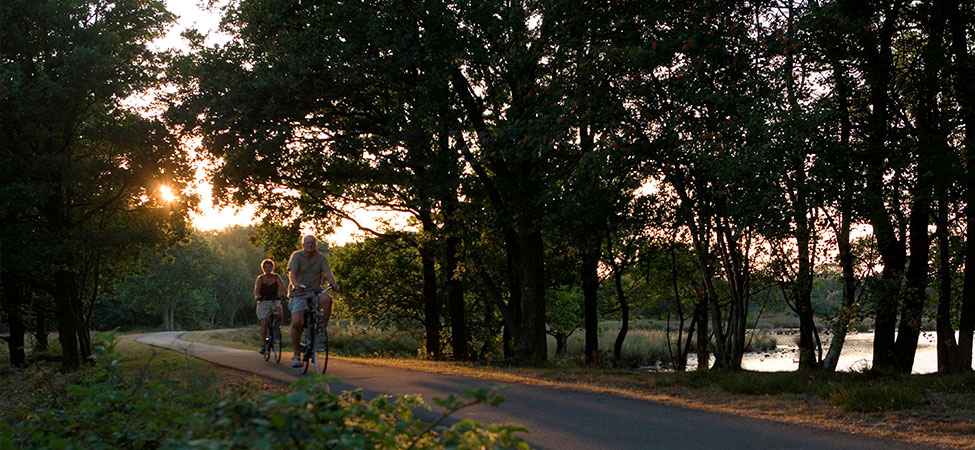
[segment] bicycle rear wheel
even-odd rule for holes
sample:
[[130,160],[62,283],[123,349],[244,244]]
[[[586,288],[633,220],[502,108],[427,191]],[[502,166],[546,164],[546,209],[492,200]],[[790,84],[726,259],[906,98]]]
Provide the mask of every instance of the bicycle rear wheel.
[[273,357],[276,363],[279,363],[281,358],[281,351],[282,341],[280,325],[278,322],[272,324],[270,331],[269,329],[271,340],[271,348],[269,353],[273,352]]
[[316,373],[324,374],[326,370],[328,361],[328,337],[326,328],[323,323],[316,323],[314,357],[316,369]]

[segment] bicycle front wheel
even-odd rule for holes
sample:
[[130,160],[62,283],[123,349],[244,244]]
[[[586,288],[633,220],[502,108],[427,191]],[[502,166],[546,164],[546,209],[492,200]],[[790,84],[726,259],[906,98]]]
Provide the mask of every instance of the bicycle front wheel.
[[329,347],[327,331],[324,324],[318,323],[315,328],[315,340],[314,355],[313,357],[315,361],[316,373],[324,374],[326,370],[328,361],[328,347]]
[[304,364],[304,368],[303,373],[307,374],[310,367],[314,371],[315,361],[314,362],[315,355],[313,346],[315,339],[315,328],[312,326],[307,326],[306,331],[304,350],[302,356]]

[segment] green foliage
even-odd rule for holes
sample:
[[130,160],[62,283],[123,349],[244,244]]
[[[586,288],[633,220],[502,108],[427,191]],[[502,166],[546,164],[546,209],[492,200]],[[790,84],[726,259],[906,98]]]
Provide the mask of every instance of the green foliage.
[[188,241],[167,250],[162,254],[149,254],[142,260],[144,266],[124,279],[119,289],[119,305],[125,305],[137,322],[145,325],[162,323],[166,330],[185,329],[197,329],[206,327],[218,306],[214,301],[214,270],[218,259],[213,248],[201,234],[193,234]]
[[[158,194],[161,185],[180,193],[191,175],[184,153],[177,150],[179,145],[160,120],[143,115],[126,100],[137,98],[164,83],[165,56],[148,47],[175,18],[161,1],[105,0],[54,1],[12,0],[0,3],[0,39],[2,95],[0,99],[0,142],[0,195],[7,199],[0,207],[0,232],[4,274],[31,280],[4,296],[5,301],[16,303],[35,297],[48,304],[52,296],[61,308],[60,327],[66,330],[80,330],[87,325],[85,312],[113,271],[128,266],[140,253],[169,244],[182,235],[190,201],[167,204]],[[85,338],[64,348],[64,368],[76,368],[89,349]]]
[[408,328],[423,325],[422,292],[422,279],[419,255],[415,248],[401,245],[378,239],[372,239],[361,242],[354,242],[334,249],[330,261],[333,271],[342,281],[343,290],[339,304],[345,309],[342,313],[357,321],[363,321],[385,327],[398,325]]
[[[253,287],[256,277],[262,273],[260,262],[267,257],[264,250],[250,238],[260,230],[253,227],[233,227],[205,234],[206,240],[213,249],[213,260],[207,262],[213,275],[213,292],[212,301],[216,308],[210,325],[217,326],[239,326],[256,322],[254,310]],[[276,264],[274,270],[286,280],[286,260],[284,264]]]
[[[24,416],[0,416],[0,448],[53,448],[76,449],[99,448],[304,448],[310,444],[333,448],[415,448],[420,449],[488,447],[497,448],[529,448],[517,434],[528,431],[517,425],[482,425],[469,419],[443,429],[435,426],[458,410],[482,403],[496,406],[503,401],[500,386],[491,385],[464,392],[465,401],[452,396],[434,401],[443,408],[443,415],[433,424],[422,423],[413,416],[413,408],[431,408],[417,396],[379,396],[367,401],[359,391],[332,394],[325,383],[336,380],[318,375],[301,379],[292,384],[289,392],[228,391],[220,393],[211,388],[194,389],[174,380],[147,379],[146,369],[133,377],[107,366],[98,366],[65,386],[54,388],[61,380],[55,374],[40,374],[55,379],[46,392],[22,392],[47,403],[45,407],[26,408]],[[104,341],[99,348],[98,361],[118,360],[119,356],[113,352],[115,342],[114,334],[100,336]]]
[[255,323],[253,292],[254,280],[261,271],[260,262],[266,257],[264,251],[254,246],[249,240],[253,227],[232,227],[214,232],[193,232],[184,240],[161,252],[143,254],[134,264],[113,274],[94,311],[92,322],[95,329],[118,327],[127,329],[138,328],[158,328],[204,329],[219,326],[227,327]]

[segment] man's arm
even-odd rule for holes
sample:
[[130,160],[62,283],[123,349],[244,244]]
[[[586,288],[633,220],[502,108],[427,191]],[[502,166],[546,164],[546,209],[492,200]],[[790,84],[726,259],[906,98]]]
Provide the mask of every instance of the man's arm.
[[260,298],[260,288],[261,278],[262,277],[258,276],[255,282],[254,291],[254,295],[255,301],[259,300]]
[[288,263],[288,277],[290,285],[290,290],[297,290],[302,284],[297,280],[298,274],[298,263],[295,259],[297,256],[298,252],[294,252],[291,256]]
[[324,272],[325,279],[327,280],[336,292],[339,292],[340,290],[338,283],[337,283],[331,270],[327,270],[329,271]]
[[297,275],[295,271],[288,270],[290,271],[288,273],[290,285],[292,290],[296,290],[300,288],[301,284],[297,281],[296,277]]

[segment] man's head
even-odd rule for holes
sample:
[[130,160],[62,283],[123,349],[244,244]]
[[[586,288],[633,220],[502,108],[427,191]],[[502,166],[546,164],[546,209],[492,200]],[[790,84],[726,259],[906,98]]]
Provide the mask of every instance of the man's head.
[[311,235],[305,235],[302,241],[302,248],[305,252],[310,253],[317,251],[317,241],[315,237]]

